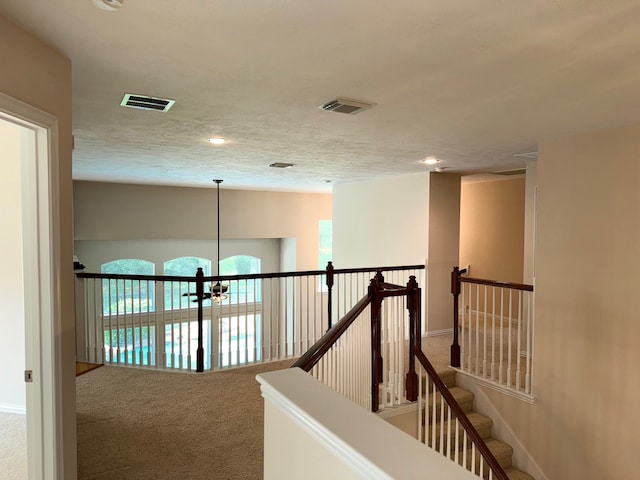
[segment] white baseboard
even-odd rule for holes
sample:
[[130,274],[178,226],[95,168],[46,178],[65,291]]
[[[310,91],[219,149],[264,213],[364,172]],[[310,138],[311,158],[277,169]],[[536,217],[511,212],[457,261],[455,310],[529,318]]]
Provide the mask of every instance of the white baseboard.
[[451,335],[453,334],[453,328],[449,329],[437,330],[433,330],[427,331],[426,336],[429,337]]
[[391,418],[395,416],[402,415],[409,413],[417,413],[417,402],[408,403],[397,406],[389,407],[386,408],[377,412],[376,412],[379,417],[384,419]]
[[10,404],[6,404],[0,403],[0,412],[16,414],[21,414],[26,415],[26,406]]

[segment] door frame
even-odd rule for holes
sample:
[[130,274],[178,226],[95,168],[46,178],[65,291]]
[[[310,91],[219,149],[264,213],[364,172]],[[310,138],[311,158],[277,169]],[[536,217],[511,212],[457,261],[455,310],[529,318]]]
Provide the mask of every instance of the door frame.
[[58,119],[52,115],[0,92],[0,119],[25,128],[29,131],[29,135],[22,135],[21,152],[23,247],[26,369],[33,371],[33,381],[26,384],[27,420],[27,446],[29,478],[63,478],[62,403],[62,324],[60,291],[61,283],[59,198]]

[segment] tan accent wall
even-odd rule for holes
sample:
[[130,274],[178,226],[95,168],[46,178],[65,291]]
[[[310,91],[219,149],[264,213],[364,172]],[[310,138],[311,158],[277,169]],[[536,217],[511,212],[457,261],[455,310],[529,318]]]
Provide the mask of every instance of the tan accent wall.
[[430,184],[428,226],[429,231],[427,285],[427,325],[429,334],[450,333],[452,326],[452,304],[450,273],[453,267],[457,264],[459,253],[461,177],[457,174],[431,173],[429,177]]
[[635,272],[640,270],[640,222],[637,211],[640,204],[640,161],[640,125],[540,142],[538,165],[538,210],[536,260],[536,320],[534,358],[534,392],[536,403],[530,406],[491,391],[486,393],[501,410],[515,432],[550,479],[629,479],[638,477],[637,459],[632,452],[640,426],[640,390],[639,371],[640,305]]
[[460,218],[460,266],[470,265],[472,277],[514,282],[523,282],[525,205],[525,178],[514,179],[477,182],[463,182],[461,189]]
[[[147,240],[168,239],[215,240],[217,233],[217,196],[215,188],[194,188],[133,185],[75,181],[74,186],[75,240]],[[314,270],[318,268],[319,219],[332,219],[331,194],[273,192],[226,189],[223,182],[220,191],[220,234],[222,239],[285,238],[296,238],[296,270]]]
[[76,475],[75,373],[74,279],[72,269],[73,234],[72,227],[72,195],[71,172],[72,146],[71,123],[71,64],[69,59],[4,18],[0,16],[0,56],[3,66],[0,82],[0,92],[54,115],[58,119],[59,139],[59,160],[58,185],[52,186],[59,191],[60,246],[61,264],[60,269],[61,283],[60,287],[62,332],[60,340],[63,352],[62,365],[62,415],[61,419],[65,478],[74,479]]

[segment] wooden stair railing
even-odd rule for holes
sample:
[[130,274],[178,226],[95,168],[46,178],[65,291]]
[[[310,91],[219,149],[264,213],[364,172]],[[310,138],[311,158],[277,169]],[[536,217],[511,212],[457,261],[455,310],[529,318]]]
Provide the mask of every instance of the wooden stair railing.
[[[534,319],[533,285],[461,276],[467,271],[454,267],[451,273],[451,292],[453,296],[453,339],[450,352],[450,361],[452,366],[498,386],[530,396],[531,390]],[[464,305],[460,305],[459,296],[462,296]]]
[[[425,370],[430,381],[434,384],[436,389],[448,406],[455,417],[471,440],[473,447],[477,449],[487,465],[490,472],[489,478],[495,478],[499,480],[509,480],[508,476],[459,404],[441,379],[432,365],[420,348],[418,347],[415,353],[419,363]],[[472,473],[476,474],[475,465],[471,465],[472,469]],[[480,469],[481,477],[483,468],[481,465]],[[424,408],[428,408],[427,404]]]
[[[419,315],[420,301],[420,290],[417,285],[415,276],[411,276],[406,287],[385,282],[381,270],[374,277],[370,282],[367,294],[335,325],[331,328],[303,355],[292,366],[310,372],[318,363],[338,342],[365,310],[369,306],[371,310],[370,315],[371,369],[371,411],[376,412],[379,408],[379,400],[380,384],[384,381],[382,349],[382,303],[385,298],[392,297],[406,296],[410,322],[410,329],[415,329],[414,325],[420,325],[416,319]],[[413,342],[410,342],[409,366],[406,376],[406,398],[414,401],[417,397],[417,375],[415,371],[415,358],[413,354]],[[410,333],[412,337],[417,331]]]

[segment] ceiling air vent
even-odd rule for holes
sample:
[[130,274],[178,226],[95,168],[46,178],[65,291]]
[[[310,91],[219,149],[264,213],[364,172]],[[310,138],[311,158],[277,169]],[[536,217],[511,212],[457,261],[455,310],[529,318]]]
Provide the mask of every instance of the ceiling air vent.
[[336,99],[318,106],[321,109],[327,111],[331,111],[353,115],[361,112],[375,105],[374,103],[365,102],[338,97]]
[[520,153],[512,155],[515,157],[523,158],[528,159],[536,159],[538,158],[538,154],[537,150],[532,152]]
[[175,100],[139,95],[128,93],[124,95],[120,105],[124,107],[127,107],[145,110],[152,110],[164,112],[167,112],[175,102]]
[[277,162],[276,162],[271,164],[270,163],[269,167],[276,168],[288,168],[294,166],[294,164],[289,163]]
[[500,175],[510,176],[511,175],[517,175],[526,174],[526,169],[524,168],[519,168],[521,169],[516,169],[506,170],[495,172],[495,174]]

